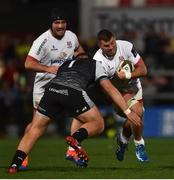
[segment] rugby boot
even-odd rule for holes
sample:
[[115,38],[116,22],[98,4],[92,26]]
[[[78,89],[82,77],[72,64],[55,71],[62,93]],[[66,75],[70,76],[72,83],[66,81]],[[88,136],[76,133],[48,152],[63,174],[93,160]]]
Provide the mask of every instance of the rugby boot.
[[82,167],[86,167],[87,166],[87,162],[84,160],[79,158],[77,153],[76,150],[72,149],[69,149],[68,147],[65,157],[65,159],[71,161],[77,165],[77,166]]
[[19,168],[19,170],[27,170],[28,166],[28,164],[29,156],[27,156],[22,163],[22,164]]
[[149,159],[145,149],[145,146],[142,144],[138,144],[140,145],[136,145],[136,149],[135,150],[136,156],[138,160],[138,161],[142,162],[146,162],[150,160]]
[[12,165],[7,169],[7,173],[10,174],[16,174],[18,171],[18,169],[16,165],[14,165],[16,164]]
[[119,134],[116,139],[117,141],[117,143],[116,156],[119,161],[123,161],[124,160],[125,152],[128,148],[128,144],[127,143],[125,144],[121,141],[120,136]]
[[[74,138],[71,136],[67,136],[66,139],[66,143],[74,149],[78,158],[77,160],[77,157],[75,161],[77,165],[81,164],[81,162],[84,162],[84,167],[88,166],[87,165],[88,160],[89,162],[89,158],[85,150],[80,146],[79,145],[78,141]],[[74,154],[75,156],[75,153]]]

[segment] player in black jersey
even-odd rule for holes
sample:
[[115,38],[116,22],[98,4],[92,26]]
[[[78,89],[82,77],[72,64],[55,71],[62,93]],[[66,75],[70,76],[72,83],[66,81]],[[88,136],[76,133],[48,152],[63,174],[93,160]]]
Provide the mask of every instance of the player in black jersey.
[[82,163],[82,166],[86,166],[89,159],[87,154],[83,148],[78,146],[83,140],[96,135],[100,134],[104,129],[104,121],[102,116],[98,109],[94,103],[89,97],[86,92],[87,88],[95,83],[99,83],[106,93],[111,97],[112,101],[120,107],[130,121],[136,125],[140,125],[140,119],[138,115],[130,110],[127,105],[123,98],[119,92],[111,83],[106,74],[104,69],[98,61],[86,59],[82,59],[80,60],[74,60],[65,62],[59,69],[59,71],[54,79],[47,85],[45,93],[40,102],[36,112],[33,118],[30,130],[24,135],[19,144],[10,166],[8,169],[8,173],[16,173],[22,162],[31,150],[39,138],[44,134],[49,123],[52,118],[56,118],[62,111],[66,111],[69,115],[74,117],[78,119],[81,124],[80,128],[74,133],[70,136],[66,137],[67,144],[74,148],[78,156]]

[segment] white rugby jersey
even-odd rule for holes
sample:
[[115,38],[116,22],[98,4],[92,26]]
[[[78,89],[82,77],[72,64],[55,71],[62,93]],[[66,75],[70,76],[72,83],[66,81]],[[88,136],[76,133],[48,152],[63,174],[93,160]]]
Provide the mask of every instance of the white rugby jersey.
[[[114,76],[115,72],[118,70],[120,62],[124,60],[128,60],[132,62],[135,66],[137,64],[140,59],[140,55],[133,49],[133,44],[127,41],[120,40],[116,40],[117,50],[115,55],[112,60],[110,60],[102,54],[102,50],[100,49],[96,52],[93,58],[94,59],[102,63],[103,66],[107,74],[110,78]],[[139,87],[137,88],[141,88],[141,84],[139,78],[137,78],[130,81],[129,85],[137,83],[135,84]]]
[[[31,56],[39,61],[39,63],[43,64],[48,66],[55,65],[59,66],[63,64],[63,62],[69,59],[72,59],[75,50],[78,48],[79,44],[77,37],[74,33],[68,30],[67,29],[63,38],[59,40],[57,39],[52,35],[50,30],[47,30],[47,31],[40,35],[33,43],[28,55]],[[37,72],[35,78],[34,84],[33,93],[43,93],[44,91],[44,87],[51,79],[55,77],[55,74],[47,73]]]

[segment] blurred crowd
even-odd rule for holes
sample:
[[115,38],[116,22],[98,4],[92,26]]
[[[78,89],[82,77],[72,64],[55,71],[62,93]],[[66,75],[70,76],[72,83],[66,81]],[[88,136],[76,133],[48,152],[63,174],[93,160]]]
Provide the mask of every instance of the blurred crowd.
[[[30,35],[19,36],[15,34],[2,33],[0,36],[0,118],[0,122],[1,124],[0,129],[0,133],[4,135],[4,131],[9,131],[4,127],[6,127],[6,124],[16,124],[20,127],[18,133],[20,137],[23,133],[23,129],[27,122],[31,118],[32,108],[31,110],[32,104],[31,98],[32,96],[32,78],[32,73],[28,73],[24,68],[24,64],[25,58],[28,52],[30,47],[31,41],[33,41],[32,36]],[[9,130],[13,132],[10,128]]]
[[[32,117],[32,90],[34,77],[34,73],[25,70],[24,63],[32,42],[39,35],[30,33],[23,34],[17,33],[0,33],[0,125],[0,137],[7,133],[12,135],[14,134],[20,136],[23,134],[24,127]],[[133,43],[138,52],[141,54],[148,68],[148,77],[142,79],[143,81],[143,88],[145,100],[145,105],[168,104],[172,104],[174,101],[174,73],[172,72],[174,69],[174,39],[166,33],[163,29],[157,32],[154,28],[150,28],[145,34],[143,34],[137,31],[124,31],[119,38],[116,36],[117,39],[127,40]],[[86,51],[92,56],[98,48],[96,38],[92,37],[86,40],[81,40],[81,43]],[[62,135],[66,135],[67,123],[57,124]],[[109,108],[109,113],[103,114],[108,117],[108,125],[113,123],[110,117],[111,112]],[[17,127],[17,130],[14,129],[14,123]],[[9,124],[13,124],[12,128]]]

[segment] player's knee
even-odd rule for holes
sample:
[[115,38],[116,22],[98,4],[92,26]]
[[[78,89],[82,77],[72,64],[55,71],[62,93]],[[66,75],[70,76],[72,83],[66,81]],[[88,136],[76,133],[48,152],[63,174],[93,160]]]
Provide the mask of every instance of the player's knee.
[[136,100],[132,102],[134,103],[130,106],[129,106],[131,109],[132,110],[136,113],[141,117],[142,117],[144,112],[144,108],[143,105]]

